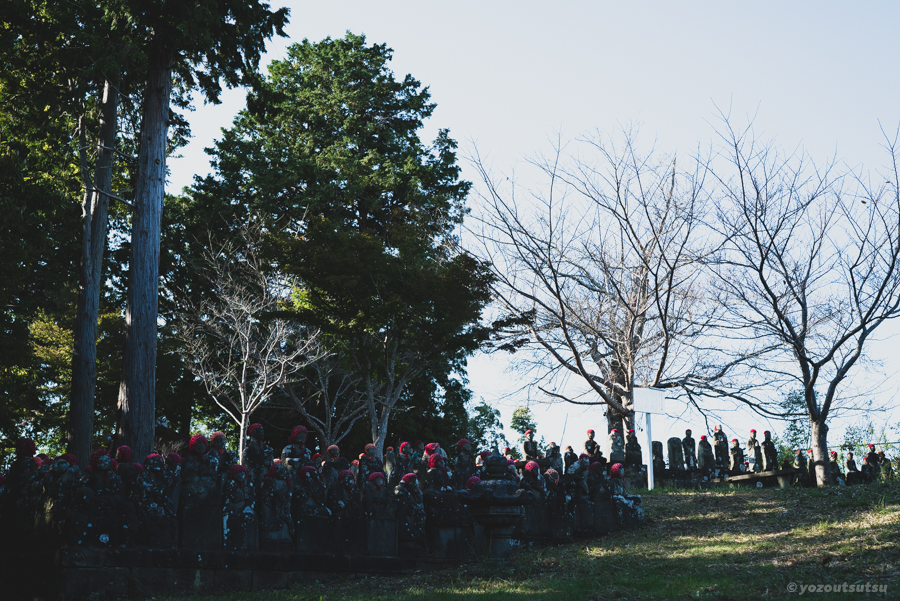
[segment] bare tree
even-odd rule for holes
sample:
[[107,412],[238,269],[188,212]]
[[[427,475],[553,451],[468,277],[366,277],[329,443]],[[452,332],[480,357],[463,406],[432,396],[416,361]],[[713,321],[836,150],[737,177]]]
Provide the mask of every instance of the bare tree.
[[755,366],[755,377],[783,390],[801,389],[811,428],[812,446],[819,486],[828,483],[827,421],[839,399],[855,396],[847,390],[846,379],[865,357],[867,345],[877,328],[900,313],[900,203],[898,169],[898,137],[885,136],[890,165],[887,173],[877,175],[874,184],[860,175],[833,163],[818,166],[803,152],[787,155],[771,144],[760,144],[755,138],[751,126],[736,132],[726,118],[722,133],[724,166],[715,168],[722,191],[718,221],[725,244],[714,257],[717,285],[725,301],[726,319],[749,347],[756,346],[762,359]]
[[320,361],[325,354],[320,344],[318,331],[293,321],[271,316],[278,311],[286,289],[270,272],[258,252],[258,248],[252,237],[244,234],[245,245],[237,252],[233,245],[223,245],[203,257],[212,291],[209,301],[192,305],[185,313],[181,329],[183,344],[180,350],[193,373],[200,379],[216,404],[224,410],[240,428],[240,456],[243,463],[246,437],[250,416],[282,389],[290,376]]
[[293,406],[317,433],[321,442],[323,450],[332,444],[338,444],[351,430],[358,420],[366,415],[367,409],[364,392],[360,388],[361,378],[347,371],[343,366],[343,357],[337,353],[332,353],[310,365],[285,382],[284,389]]
[[376,344],[372,346],[372,340],[351,344],[351,354],[363,386],[365,407],[369,418],[373,443],[376,447],[378,456],[382,456],[390,419],[408,384],[429,367],[429,360],[415,349],[406,347],[402,336],[394,336],[386,335],[382,341],[374,340]]
[[727,376],[733,366],[716,363],[717,350],[704,346],[710,324],[717,318],[716,305],[707,298],[702,261],[712,247],[705,224],[709,192],[706,187],[707,163],[697,159],[680,162],[673,156],[637,151],[634,132],[626,131],[621,147],[598,134],[578,142],[590,152],[585,156],[571,156],[558,142],[552,157],[530,161],[547,180],[543,188],[523,196],[514,179],[501,186],[478,155],[472,160],[481,175],[485,207],[480,218],[481,229],[475,233],[481,243],[482,255],[495,266],[494,299],[513,321],[524,325],[507,330],[501,349],[529,348],[518,364],[536,376],[538,388],[550,399],[586,405],[605,405],[609,429],[634,424],[633,390],[635,386],[693,389]]

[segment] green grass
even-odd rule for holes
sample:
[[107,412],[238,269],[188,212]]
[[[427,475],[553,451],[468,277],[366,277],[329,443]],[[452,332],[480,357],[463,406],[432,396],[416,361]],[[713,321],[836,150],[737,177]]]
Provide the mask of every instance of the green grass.
[[[717,600],[822,598],[827,599],[900,599],[900,484],[822,489],[758,489],[696,492],[657,490],[643,496],[648,519],[644,528],[591,541],[546,548],[527,548],[517,551],[511,568],[475,564],[400,577],[349,576],[338,581],[311,584],[286,591],[217,595],[208,599],[241,601],[384,600],[545,600],[584,601],[614,599],[704,599]],[[887,593],[788,593],[788,584],[804,585],[841,583],[887,586]]]

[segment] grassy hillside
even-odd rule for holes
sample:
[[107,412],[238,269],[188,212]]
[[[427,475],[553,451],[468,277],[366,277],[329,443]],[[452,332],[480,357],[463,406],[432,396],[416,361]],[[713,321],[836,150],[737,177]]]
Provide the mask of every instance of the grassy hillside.
[[[285,591],[215,596],[216,600],[269,601],[419,599],[426,600],[552,600],[575,601],[615,599],[737,599],[900,599],[900,484],[848,488],[735,490],[706,492],[658,491],[643,495],[648,517],[647,525],[640,530],[612,535],[595,541],[548,548],[519,550],[511,568],[497,569],[475,565],[399,578],[362,576]],[[843,588],[869,585],[869,592],[813,592],[804,588],[810,584]]]

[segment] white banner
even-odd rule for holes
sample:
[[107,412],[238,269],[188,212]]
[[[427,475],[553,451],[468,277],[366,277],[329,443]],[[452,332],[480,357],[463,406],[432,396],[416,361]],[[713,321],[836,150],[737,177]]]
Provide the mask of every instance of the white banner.
[[665,414],[666,395],[667,391],[662,389],[646,388],[641,388],[635,387],[633,394],[634,412],[654,414]]

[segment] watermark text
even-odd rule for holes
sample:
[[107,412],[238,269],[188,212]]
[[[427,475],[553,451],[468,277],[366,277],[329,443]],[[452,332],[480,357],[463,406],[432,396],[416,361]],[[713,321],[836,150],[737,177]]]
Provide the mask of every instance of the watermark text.
[[797,593],[800,595],[822,593],[854,593],[885,594],[888,589],[888,585],[883,585],[868,583],[864,584],[860,583],[849,583],[845,582],[836,584],[802,584],[791,582],[786,586],[789,593]]

